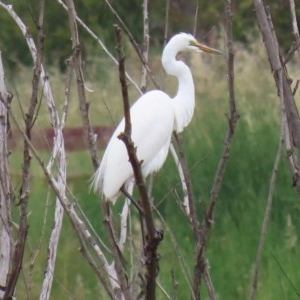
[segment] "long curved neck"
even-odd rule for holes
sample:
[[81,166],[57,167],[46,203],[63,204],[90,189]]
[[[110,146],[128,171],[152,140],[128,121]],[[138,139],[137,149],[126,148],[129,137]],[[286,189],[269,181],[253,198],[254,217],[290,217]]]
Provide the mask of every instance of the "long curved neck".
[[194,112],[195,102],[195,90],[192,75],[187,65],[181,61],[177,61],[175,57],[177,53],[176,49],[169,49],[167,45],[164,51],[162,57],[162,63],[164,68],[168,74],[177,77],[178,81],[178,90],[177,94],[174,98],[175,121],[174,130],[177,132],[181,132],[190,122],[192,118]]

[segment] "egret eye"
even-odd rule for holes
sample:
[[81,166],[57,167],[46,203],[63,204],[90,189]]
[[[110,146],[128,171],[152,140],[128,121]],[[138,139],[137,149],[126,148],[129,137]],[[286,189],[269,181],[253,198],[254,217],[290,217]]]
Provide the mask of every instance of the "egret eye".
[[177,53],[176,56],[176,60],[181,60],[183,56],[183,52],[181,51]]
[[179,61],[187,62],[189,58],[190,54],[190,51],[183,51],[179,52],[176,56],[176,60],[181,60]]

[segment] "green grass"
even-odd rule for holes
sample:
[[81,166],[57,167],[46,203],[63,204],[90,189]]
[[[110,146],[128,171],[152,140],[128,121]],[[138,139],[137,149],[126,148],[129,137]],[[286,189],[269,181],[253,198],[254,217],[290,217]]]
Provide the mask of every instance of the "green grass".
[[[270,178],[279,138],[279,115],[277,95],[262,47],[256,45],[256,53],[250,54],[242,50],[236,52],[236,97],[240,118],[232,145],[230,157],[215,211],[215,221],[210,234],[207,246],[207,255],[211,268],[211,276],[219,299],[244,299],[248,296],[264,210],[268,193]],[[225,61],[219,57],[214,57],[204,63],[200,57],[193,57],[191,61],[195,79],[197,100],[195,116],[191,124],[183,133],[184,145],[191,171],[194,192],[201,217],[208,202],[227,127],[228,100]],[[298,289],[300,278],[299,267],[300,245],[299,239],[300,225],[298,196],[293,187],[291,175],[283,152],[277,180],[272,211],[259,279],[257,299],[298,299],[292,284]],[[186,277],[193,273],[194,243],[191,229],[179,206],[176,193],[181,194],[179,181],[172,158],[169,157],[164,167],[156,176],[153,192],[158,208],[164,219],[165,237],[159,248],[161,259],[158,279],[172,297],[177,294],[178,299],[188,299],[190,291]],[[17,298],[23,299],[25,289],[24,282],[31,284],[30,299],[37,299],[44,270],[46,251],[46,242],[51,230],[55,200],[38,165],[34,161],[32,171],[32,179],[29,209],[29,232],[22,277],[19,283]],[[65,217],[56,266],[51,299],[105,299],[102,289],[83,257],[79,254],[77,238]],[[93,124],[112,124],[112,119],[117,121],[122,112],[116,69],[107,71],[111,64],[98,60],[88,72],[88,86],[96,91],[86,96],[91,103],[90,113]],[[93,171],[88,151],[68,152],[68,186],[101,238],[104,233],[99,201],[97,196],[89,192],[88,181]],[[11,83],[20,93],[19,100],[25,107],[30,95],[28,70],[23,70]],[[12,154],[10,162],[16,188],[18,191],[22,157],[17,151]],[[76,101],[76,89],[73,89],[71,107],[67,125],[72,126],[80,124],[80,116]],[[52,73],[51,77],[58,104],[63,102],[63,75]],[[42,106],[42,110],[37,122],[36,127],[49,126],[46,107]],[[167,77],[163,83],[168,93],[174,93],[177,82]],[[33,267],[30,271],[30,257],[40,246],[40,250]],[[116,216],[120,211],[120,202],[113,208]],[[179,287],[174,292],[172,275]],[[46,162],[50,153],[42,152],[42,156]],[[158,290],[158,299],[164,299],[162,293]],[[15,110],[19,107],[17,100],[13,105]],[[48,214],[44,215],[48,198]],[[130,88],[132,98],[137,95]],[[45,233],[42,229],[46,217]],[[129,65],[132,71],[136,65]],[[207,294],[203,285],[203,295]],[[160,69],[155,67],[158,74]],[[153,61],[154,66],[159,63]]]

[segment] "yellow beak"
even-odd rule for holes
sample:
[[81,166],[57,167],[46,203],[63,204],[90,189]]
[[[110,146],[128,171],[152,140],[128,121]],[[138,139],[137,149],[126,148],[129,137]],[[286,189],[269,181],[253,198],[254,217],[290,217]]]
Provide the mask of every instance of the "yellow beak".
[[201,51],[211,54],[223,54],[222,52],[218,50],[207,46],[198,42],[195,44]]

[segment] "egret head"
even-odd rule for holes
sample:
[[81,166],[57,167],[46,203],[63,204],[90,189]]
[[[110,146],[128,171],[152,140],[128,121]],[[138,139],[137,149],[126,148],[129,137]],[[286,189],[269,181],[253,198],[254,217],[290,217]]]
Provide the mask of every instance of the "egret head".
[[174,50],[176,52],[188,51],[195,52],[204,52],[212,54],[221,54],[221,52],[220,51],[213,48],[207,46],[197,41],[195,37],[193,35],[186,33],[179,33],[171,38],[169,42],[166,47],[166,48],[170,48]]

